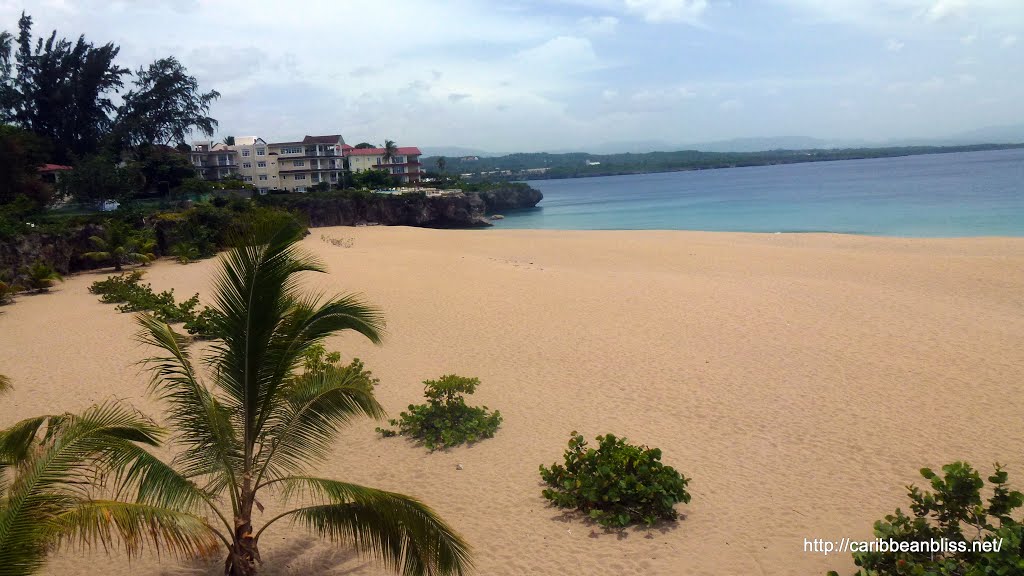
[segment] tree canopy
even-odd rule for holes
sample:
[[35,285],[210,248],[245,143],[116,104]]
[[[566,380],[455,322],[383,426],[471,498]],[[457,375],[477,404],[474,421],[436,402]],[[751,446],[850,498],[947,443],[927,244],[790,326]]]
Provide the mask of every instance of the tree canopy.
[[[55,30],[46,38],[34,38],[32,31],[32,17],[22,12],[16,36],[8,32],[0,32],[0,123],[11,123],[48,141],[52,146],[50,160],[59,163],[70,163],[79,158],[103,151],[116,155],[144,144],[168,144],[182,141],[194,130],[211,136],[217,126],[217,121],[208,115],[210,106],[220,95],[215,91],[201,92],[196,79],[173,57],[162,58],[134,73],[116,63],[120,48],[112,42],[97,46],[81,35],[74,41],[59,37]],[[134,76],[131,90],[121,93],[128,76]],[[114,102],[118,95],[123,102],[119,107]]]

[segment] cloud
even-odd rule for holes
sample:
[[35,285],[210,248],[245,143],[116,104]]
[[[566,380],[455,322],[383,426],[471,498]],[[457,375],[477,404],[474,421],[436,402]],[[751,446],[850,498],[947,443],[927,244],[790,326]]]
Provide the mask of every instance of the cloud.
[[742,100],[736,99],[728,99],[719,103],[719,108],[724,111],[730,112],[735,111],[742,109],[744,105]]
[[360,66],[350,71],[349,75],[354,78],[361,78],[375,75],[381,72],[379,70],[369,66]]
[[905,44],[901,41],[893,39],[889,39],[886,44],[886,50],[893,52],[899,52],[904,48]]
[[447,96],[449,102],[456,103],[460,102],[471,97],[471,95],[467,93],[452,93]]
[[948,18],[961,16],[966,12],[968,5],[967,0],[938,0],[925,12],[925,17],[928,21],[937,22]]
[[599,17],[591,16],[587,16],[580,19],[578,23],[581,30],[584,34],[593,35],[607,35],[615,32],[619,23],[619,19],[613,16],[603,16]]
[[1011,47],[1017,44],[1018,40],[1017,36],[1013,35],[1007,35],[1001,40],[1000,45],[1005,48]]
[[628,12],[639,15],[649,22],[657,23],[664,22],[682,22],[692,24],[697,24],[709,6],[707,0],[625,0],[625,6]]
[[973,33],[962,36],[960,39],[960,43],[965,46],[973,45],[977,38],[977,35]]

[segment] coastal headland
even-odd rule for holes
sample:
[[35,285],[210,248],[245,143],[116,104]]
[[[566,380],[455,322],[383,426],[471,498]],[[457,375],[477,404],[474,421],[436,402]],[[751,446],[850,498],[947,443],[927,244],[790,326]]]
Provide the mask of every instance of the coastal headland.
[[[357,291],[386,312],[387,334],[380,348],[352,335],[331,339],[326,347],[361,358],[381,381],[375,392],[392,417],[422,396],[422,381],[449,372],[479,377],[484,384],[473,399],[505,415],[500,434],[478,445],[431,454],[401,439],[381,440],[370,421],[358,421],[345,431],[323,471],[331,476],[415,495],[440,512],[473,546],[479,574],[814,574],[854,572],[849,555],[804,552],[803,539],[870,538],[872,522],[906,503],[903,485],[920,481],[917,469],[965,459],[985,473],[996,460],[1006,465],[1015,484],[1024,472],[1020,385],[1024,380],[1024,238],[912,239],[816,234],[758,234],[642,231],[448,230],[382,226],[315,228],[302,244],[324,261],[331,274],[308,277],[309,284],[326,292]],[[147,380],[136,363],[151,353],[135,341],[136,324],[88,292],[89,284],[110,274],[105,270],[74,275],[45,295],[25,295],[0,314],[0,366],[17,386],[0,407],[0,422],[11,423],[27,415],[78,410],[114,397],[157,418],[163,411],[146,393]],[[538,466],[558,461],[573,429],[589,438],[609,432],[664,450],[664,461],[691,477],[692,502],[678,507],[684,517],[675,525],[610,534],[547,505],[540,493]],[[308,574],[329,565],[339,573],[376,576],[387,572],[281,522],[262,537],[265,574]],[[131,561],[67,549],[53,556],[45,574],[219,574],[223,558],[198,566],[147,555]],[[209,296],[214,259],[184,266],[162,259],[148,268],[145,279],[156,289]]]

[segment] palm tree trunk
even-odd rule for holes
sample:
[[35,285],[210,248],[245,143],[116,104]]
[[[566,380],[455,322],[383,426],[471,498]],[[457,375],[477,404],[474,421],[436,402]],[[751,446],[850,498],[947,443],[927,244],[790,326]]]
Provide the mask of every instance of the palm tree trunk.
[[251,480],[247,473],[243,483],[239,514],[234,517],[235,532],[232,539],[233,543],[225,563],[225,576],[251,576],[257,573],[256,563],[261,561],[251,522],[253,504],[255,499],[255,495],[251,488]]
[[114,262],[114,271],[118,272],[122,271],[122,265],[120,261],[121,260],[115,259]]

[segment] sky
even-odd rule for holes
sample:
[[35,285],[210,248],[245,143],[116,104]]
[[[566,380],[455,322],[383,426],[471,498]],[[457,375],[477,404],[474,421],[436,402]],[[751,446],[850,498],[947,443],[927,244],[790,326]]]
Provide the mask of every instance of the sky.
[[1024,0],[503,0],[266,1],[260,0],[0,0],[0,29],[15,31],[22,9],[34,17],[37,36],[57,28],[59,35],[121,45],[120,63],[133,69],[174,54],[206,88],[222,93],[210,114],[220,121],[219,135],[257,135],[271,141],[293,140],[307,134],[342,134],[348,143],[395,141],[400,145],[461,146],[499,152],[585,149],[605,144],[650,141],[681,143],[791,135],[876,141],[912,137],[931,138],[979,128],[1024,123]]

